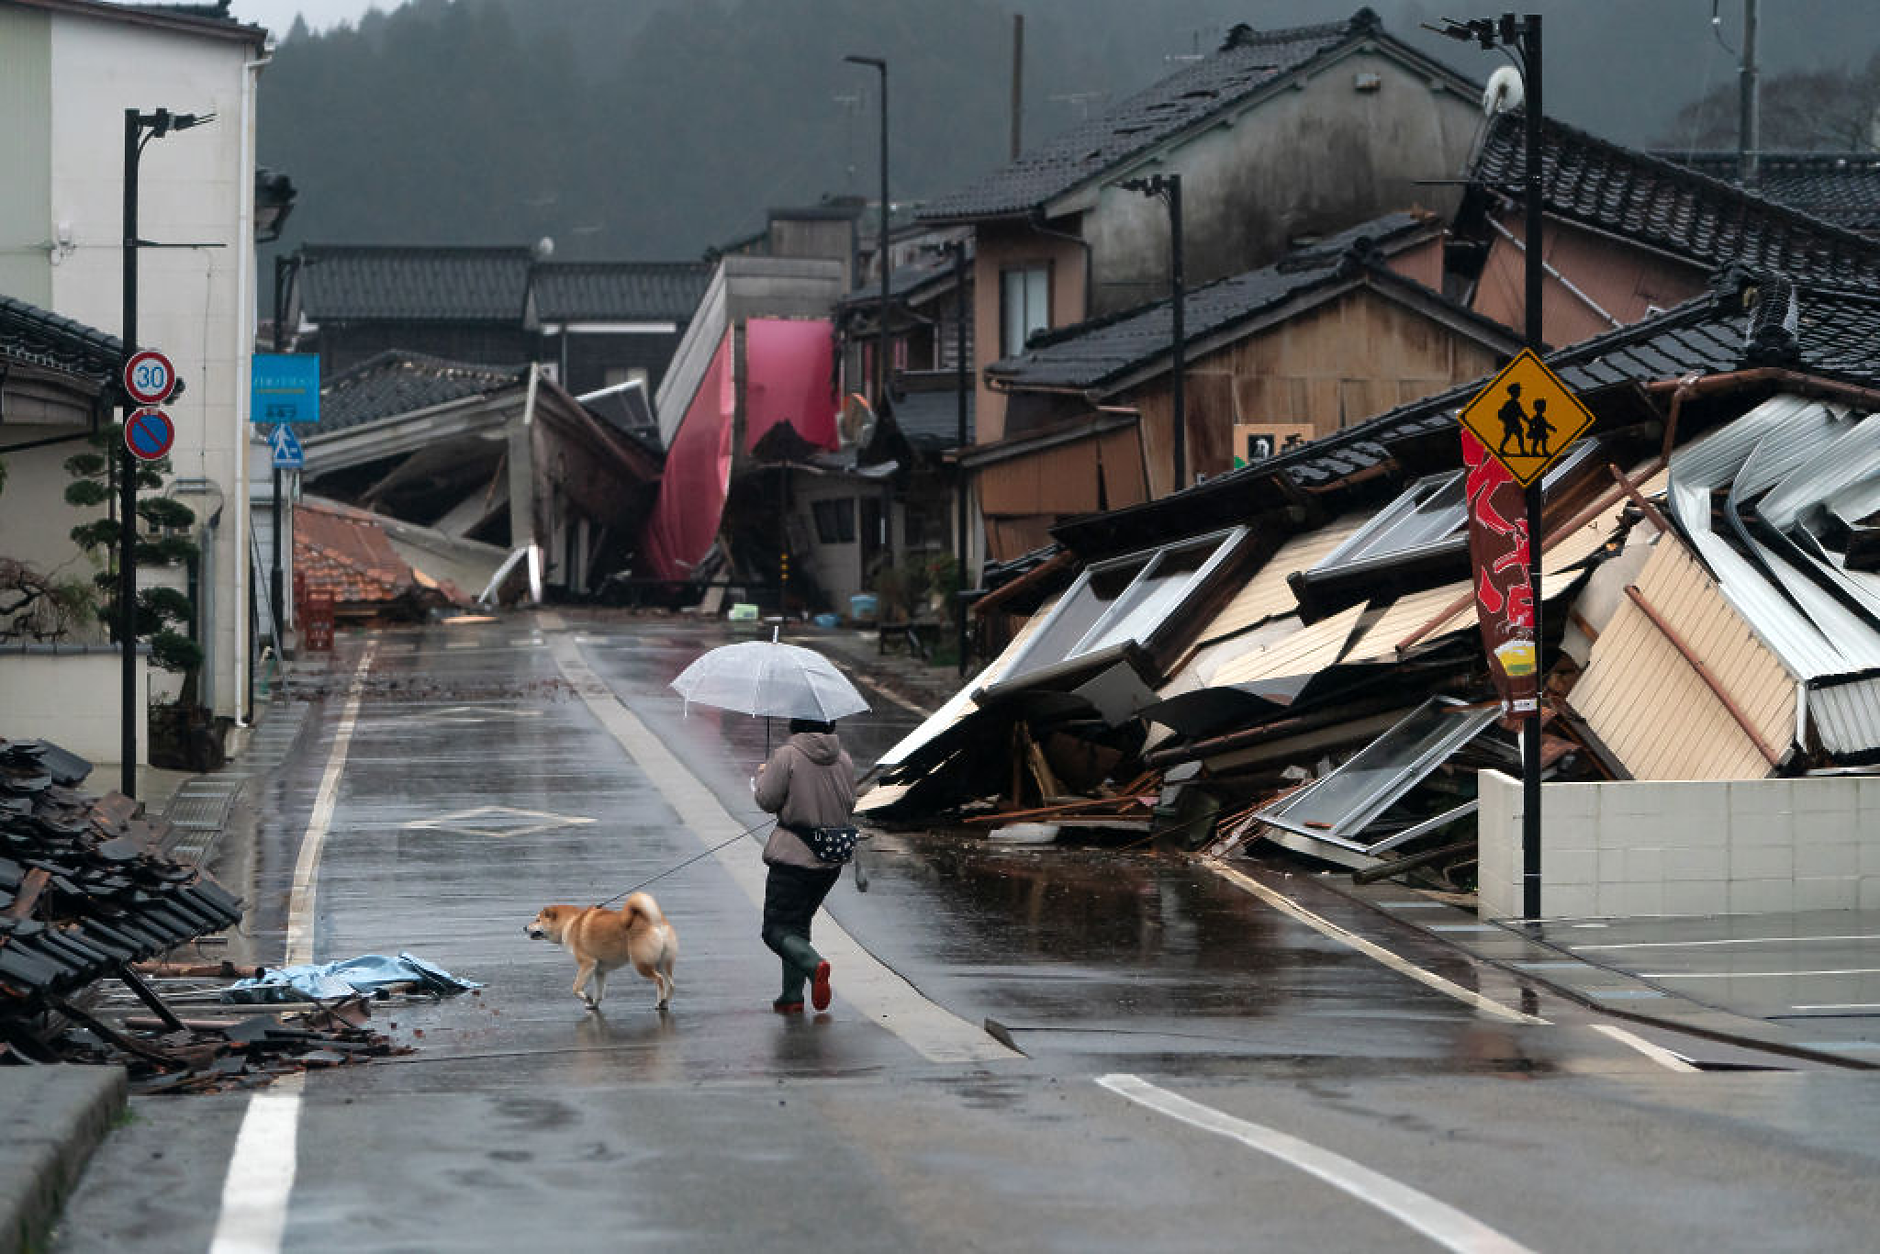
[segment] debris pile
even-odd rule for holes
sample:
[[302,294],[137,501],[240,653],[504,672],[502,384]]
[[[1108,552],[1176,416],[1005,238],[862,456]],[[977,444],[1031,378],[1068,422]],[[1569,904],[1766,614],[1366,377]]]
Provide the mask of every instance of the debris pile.
[[[305,1012],[198,1020],[181,1018],[150,981],[175,974],[175,966],[153,961],[179,947],[225,930],[242,920],[242,903],[203,871],[162,853],[170,825],[145,816],[139,803],[115,791],[98,799],[77,791],[91,764],[47,741],[0,741],[0,1064],[112,1063],[126,1066],[137,1091],[202,1091],[264,1081],[289,1069],[342,1064],[395,1051],[388,1039],[367,1029],[367,1001],[358,996],[305,1008]],[[106,984],[120,984],[129,995],[129,1013],[119,1014],[104,1006]],[[225,963],[196,972],[234,978],[255,974]]]

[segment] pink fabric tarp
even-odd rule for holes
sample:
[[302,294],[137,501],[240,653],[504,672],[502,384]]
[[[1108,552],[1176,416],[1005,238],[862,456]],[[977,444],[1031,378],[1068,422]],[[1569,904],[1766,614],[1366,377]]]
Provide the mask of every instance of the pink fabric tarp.
[[666,457],[657,500],[644,537],[643,551],[648,573],[659,579],[688,580],[694,566],[706,556],[715,541],[729,485],[734,392],[730,358],[729,332],[720,341],[699,388],[688,407]]
[[838,397],[833,370],[833,344],[831,324],[826,320],[749,319],[746,324],[746,427],[744,451],[750,452],[776,424],[788,422],[807,443],[829,451],[838,448]]

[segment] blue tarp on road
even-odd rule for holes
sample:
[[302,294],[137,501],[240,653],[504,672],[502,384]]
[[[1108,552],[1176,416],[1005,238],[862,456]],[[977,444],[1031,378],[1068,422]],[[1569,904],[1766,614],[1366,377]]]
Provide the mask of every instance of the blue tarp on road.
[[268,1003],[312,1000],[325,1001],[372,993],[391,986],[412,985],[411,991],[447,996],[482,987],[479,983],[459,979],[443,969],[402,951],[395,959],[381,955],[367,955],[343,961],[263,969],[261,976],[237,981],[222,992],[220,1001],[236,1003]]

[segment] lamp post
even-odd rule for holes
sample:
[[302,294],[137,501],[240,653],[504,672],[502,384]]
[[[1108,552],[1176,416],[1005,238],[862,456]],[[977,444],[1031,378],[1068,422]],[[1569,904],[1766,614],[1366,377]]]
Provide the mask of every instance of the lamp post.
[[1177,173],[1124,180],[1120,187],[1163,199],[1167,205],[1170,223],[1172,342],[1172,362],[1173,490],[1179,492],[1186,486],[1185,375],[1185,290],[1182,223],[1182,176]]
[[[955,330],[956,334],[957,448],[963,451],[969,442],[967,409],[968,403],[966,246],[965,239],[956,239],[947,245],[953,257],[956,307]],[[956,591],[958,673],[963,679],[966,675],[968,634],[965,596],[968,549],[967,516],[969,505],[965,467],[959,463],[957,489],[956,568],[959,587]]]
[[[119,449],[118,631],[121,653],[121,790],[128,798],[136,798],[136,571],[135,546],[137,535],[136,494],[137,460],[122,440]],[[165,108],[146,113],[133,108],[124,111],[123,178],[122,320],[121,336],[126,365],[137,351],[138,201],[139,163],[143,146],[153,139],[211,121],[215,114],[174,114]],[[136,404],[126,391],[123,398],[126,425]]]
[[880,205],[877,261],[880,272],[880,306],[878,312],[878,340],[874,374],[874,404],[878,413],[885,407],[889,337],[888,316],[890,293],[890,268],[889,252],[890,228],[887,64],[884,58],[858,55],[846,55],[844,61],[875,67],[879,76]]
[[[1446,26],[1429,28],[1460,41],[1477,43],[1483,50],[1505,49],[1515,59],[1522,76],[1524,120],[1524,232],[1525,346],[1537,354],[1544,352],[1543,304],[1542,119],[1542,17],[1537,14],[1518,16],[1508,12],[1495,19],[1445,20]],[[1533,922],[1541,916],[1541,717],[1538,699],[1524,718],[1521,738],[1523,790],[1523,918]],[[1536,677],[1544,676],[1541,584],[1543,481],[1538,477],[1525,489],[1529,584],[1531,588]]]

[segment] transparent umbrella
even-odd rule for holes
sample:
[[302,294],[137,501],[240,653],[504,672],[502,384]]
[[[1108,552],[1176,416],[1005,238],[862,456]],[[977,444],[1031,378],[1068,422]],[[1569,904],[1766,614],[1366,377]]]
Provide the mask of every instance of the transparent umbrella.
[[683,696],[685,701],[758,716],[830,721],[870,709],[867,702],[845,676],[825,657],[810,649],[773,641],[746,641],[717,647],[698,657],[669,685]]

